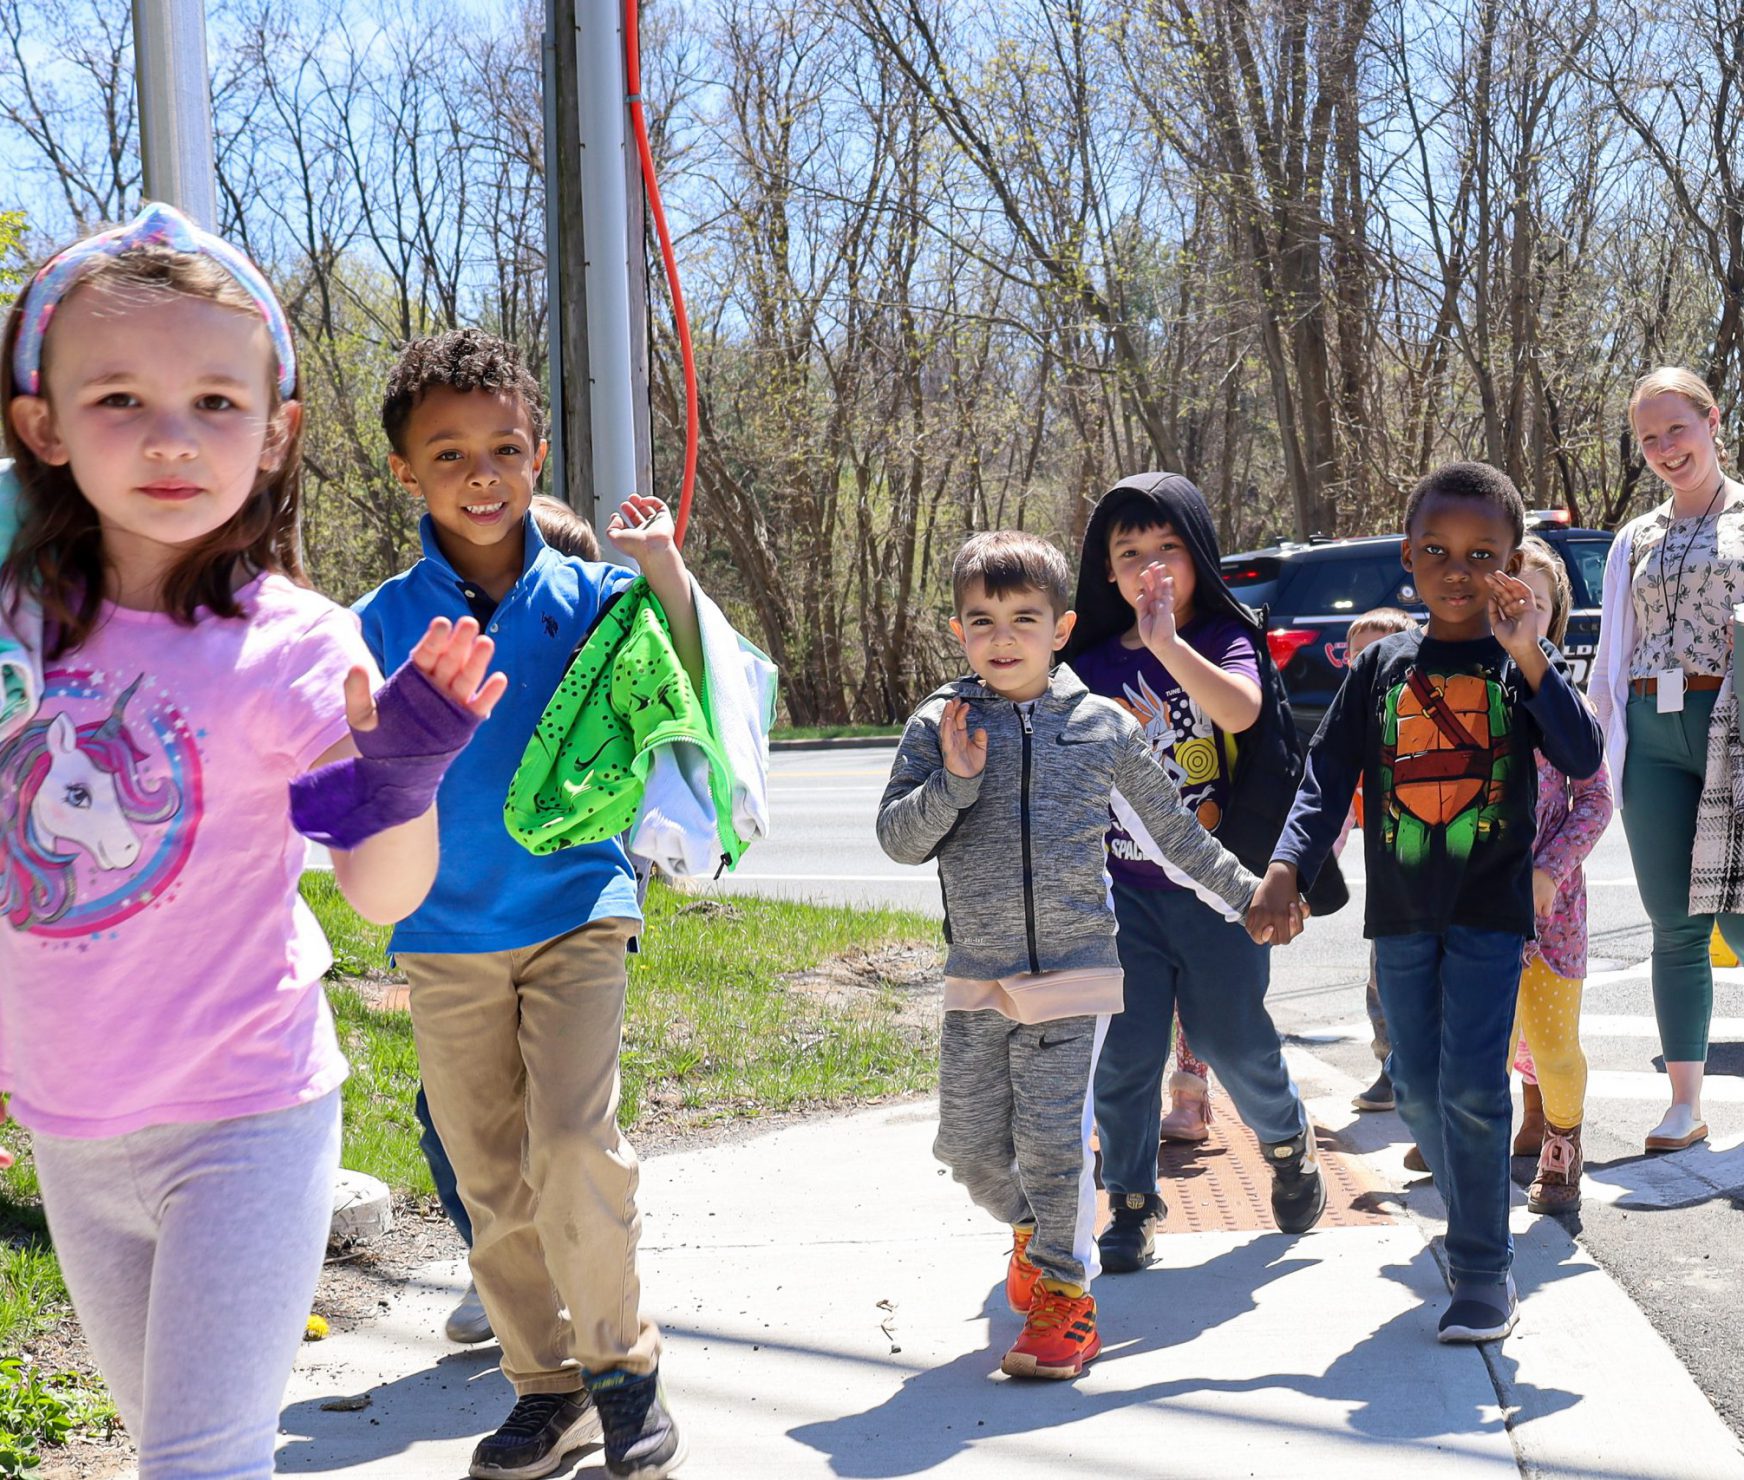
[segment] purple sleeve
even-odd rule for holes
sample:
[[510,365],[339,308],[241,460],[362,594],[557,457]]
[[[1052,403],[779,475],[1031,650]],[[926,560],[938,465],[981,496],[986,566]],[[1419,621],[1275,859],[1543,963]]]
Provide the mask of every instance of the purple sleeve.
[[1535,845],[1534,866],[1546,872],[1560,885],[1580,866],[1595,847],[1610,821],[1614,806],[1608,766],[1603,763],[1589,778],[1571,780],[1571,799],[1568,813],[1561,827],[1552,833],[1540,836]]
[[1203,656],[1231,674],[1246,677],[1257,685],[1261,682],[1257,654],[1251,634],[1233,619],[1226,618],[1212,631],[1207,633],[1205,645],[1199,649]]

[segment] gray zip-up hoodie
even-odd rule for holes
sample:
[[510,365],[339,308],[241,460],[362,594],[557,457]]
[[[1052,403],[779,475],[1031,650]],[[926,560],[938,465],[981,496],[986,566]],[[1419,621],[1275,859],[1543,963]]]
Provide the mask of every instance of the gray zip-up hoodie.
[[[1110,699],[1092,695],[1069,667],[1061,665],[1029,715],[973,677],[960,679],[931,694],[908,722],[878,814],[880,846],[896,861],[915,865],[937,856],[946,914],[947,975],[988,980],[1030,972],[1119,966],[1105,871],[1105,845],[1111,801],[1118,792],[1161,853],[1231,914],[1244,913],[1258,881],[1198,823],[1155,758],[1135,719]],[[969,730],[986,729],[989,752],[981,775],[965,779],[947,771],[937,731],[946,703],[954,697],[970,702]]]

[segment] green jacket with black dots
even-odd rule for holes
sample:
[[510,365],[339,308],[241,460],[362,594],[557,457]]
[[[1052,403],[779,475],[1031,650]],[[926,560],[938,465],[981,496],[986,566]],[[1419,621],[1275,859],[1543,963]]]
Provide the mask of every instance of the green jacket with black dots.
[[504,816],[508,831],[535,856],[615,837],[635,823],[656,749],[680,741],[694,745],[706,756],[722,855],[731,866],[745,848],[731,826],[734,774],[709,722],[706,696],[699,696],[674,647],[665,613],[644,579],[638,578],[610,601],[579,648],[526,747],[505,801]]

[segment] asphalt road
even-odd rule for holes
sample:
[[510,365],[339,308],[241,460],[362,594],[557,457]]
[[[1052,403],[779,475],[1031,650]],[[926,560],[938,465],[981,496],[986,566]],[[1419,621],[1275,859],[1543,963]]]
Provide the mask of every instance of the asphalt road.
[[[1734,1429],[1744,1435],[1744,1222],[1737,1221],[1744,1210],[1744,970],[1716,973],[1715,1027],[1705,1108],[1711,1135],[1708,1145],[1668,1158],[1646,1158],[1640,1143],[1669,1100],[1659,1060],[1646,964],[1651,942],[1620,823],[1614,822],[1588,864],[1592,964],[1583,1010],[1583,1038],[1591,1070],[1585,1135],[1589,1174],[1584,1207],[1569,1223],[1592,1254],[1641,1306]],[[748,852],[738,873],[703,887],[710,892],[767,894],[860,906],[891,905],[941,915],[935,871],[894,864],[878,847],[872,825],[893,750],[870,748],[778,753],[772,766],[773,837]],[[1355,848],[1346,853],[1354,903],[1339,915],[1315,920],[1301,940],[1276,954],[1270,1002],[1279,1031],[1366,1084],[1375,1071],[1361,1002],[1368,953],[1361,934],[1361,865]],[[1529,1177],[1529,1163],[1515,1163],[1521,1181]]]

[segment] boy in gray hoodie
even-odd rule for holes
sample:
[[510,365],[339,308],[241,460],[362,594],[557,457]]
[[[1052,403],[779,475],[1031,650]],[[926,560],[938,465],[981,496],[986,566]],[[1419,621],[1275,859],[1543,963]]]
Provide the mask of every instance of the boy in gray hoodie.
[[1100,1349],[1091,1283],[1099,1271],[1091,1137],[1093,1073],[1110,1015],[1122,1009],[1123,983],[1105,874],[1104,840],[1111,801],[1121,796],[1154,847],[1230,919],[1241,918],[1258,881],[1200,826],[1154,758],[1135,719],[1110,700],[1092,695],[1068,667],[1049,668],[1072,630],[1067,562],[1057,548],[1027,533],[995,532],[975,535],[959,550],[952,573],[956,615],[951,624],[974,673],[931,694],[909,721],[878,813],[879,840],[891,858],[911,865],[938,858],[948,946],[941,1052],[940,1129],[934,1150],[980,1206],[1014,1228],[1005,1293],[1027,1324],[1001,1365],[1011,1376],[1075,1377]]

